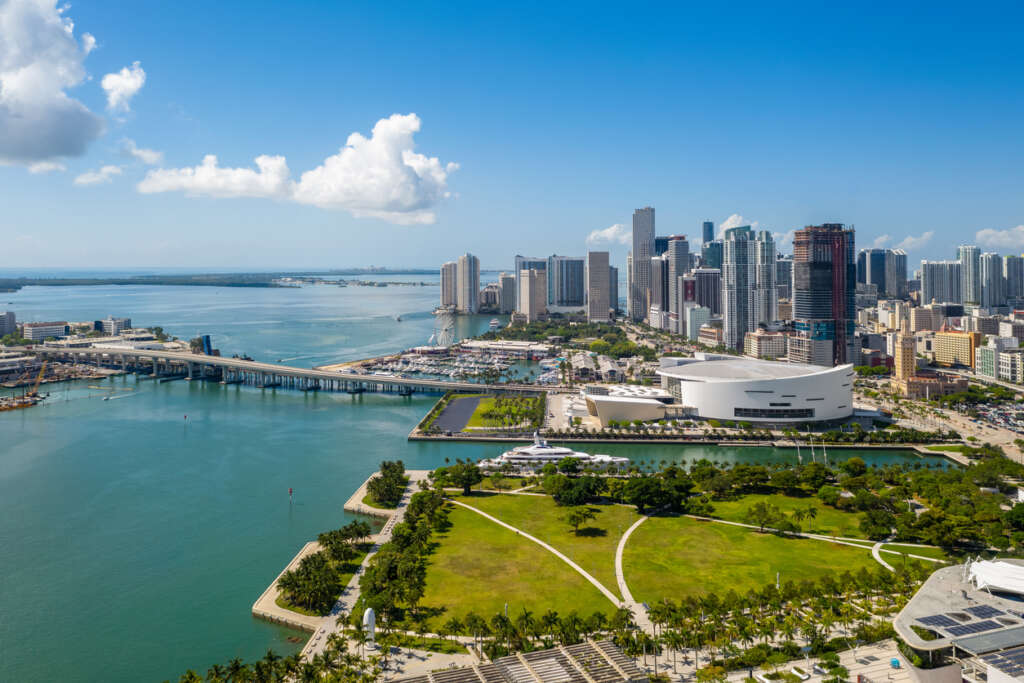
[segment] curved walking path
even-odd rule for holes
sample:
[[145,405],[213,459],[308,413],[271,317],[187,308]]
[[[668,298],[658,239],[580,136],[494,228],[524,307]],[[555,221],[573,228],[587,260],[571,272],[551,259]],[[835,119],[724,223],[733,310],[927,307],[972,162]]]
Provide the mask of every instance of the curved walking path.
[[449,499],[449,502],[472,511],[499,525],[515,532],[521,536],[541,546],[565,562],[586,579],[599,590],[617,607],[621,605],[622,601],[594,577],[567,556],[549,544],[477,508],[457,500]]
[[633,614],[638,626],[647,632],[653,632],[653,625],[650,619],[648,611],[644,605],[636,602],[631,593],[626,582],[623,569],[623,557],[626,544],[633,531],[650,518],[645,515],[632,524],[621,537],[616,550],[615,561],[615,573],[620,592],[627,607]]
[[874,559],[884,567],[890,571],[894,572],[895,570],[892,565],[891,565],[881,558],[880,551],[882,548],[884,542],[876,542],[871,549],[871,553]]

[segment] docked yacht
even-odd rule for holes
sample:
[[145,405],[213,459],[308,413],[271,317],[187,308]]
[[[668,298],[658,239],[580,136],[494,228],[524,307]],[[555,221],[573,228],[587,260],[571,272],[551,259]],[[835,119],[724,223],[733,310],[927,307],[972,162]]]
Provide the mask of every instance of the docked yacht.
[[496,469],[507,464],[517,467],[531,467],[542,466],[548,463],[556,464],[564,458],[568,457],[578,459],[583,467],[588,465],[599,468],[606,468],[610,466],[623,467],[629,465],[629,459],[625,457],[603,455],[599,454],[595,455],[575,451],[569,448],[550,445],[535,432],[533,445],[519,446],[505,452],[499,457],[481,461],[480,466],[485,469]]

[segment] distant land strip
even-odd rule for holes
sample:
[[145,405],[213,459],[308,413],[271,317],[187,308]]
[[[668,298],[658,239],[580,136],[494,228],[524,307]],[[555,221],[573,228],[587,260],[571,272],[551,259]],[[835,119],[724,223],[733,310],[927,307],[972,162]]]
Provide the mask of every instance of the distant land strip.
[[347,269],[324,271],[294,271],[267,273],[186,274],[182,275],[143,275],[123,277],[71,278],[57,277],[34,277],[0,278],[0,291],[13,292],[27,286],[88,286],[111,285],[142,285],[248,287],[281,287],[274,280],[285,277],[299,278],[304,277],[387,275],[432,275],[437,273],[437,269],[409,269],[405,270],[377,269]]

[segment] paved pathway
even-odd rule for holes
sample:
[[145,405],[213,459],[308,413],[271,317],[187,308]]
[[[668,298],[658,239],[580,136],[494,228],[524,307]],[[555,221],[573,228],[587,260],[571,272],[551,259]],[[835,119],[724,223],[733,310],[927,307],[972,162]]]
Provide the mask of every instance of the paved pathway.
[[895,569],[881,557],[880,552],[882,548],[884,542],[876,542],[872,547],[871,551],[873,558],[883,566],[890,571],[895,571]]
[[627,608],[631,611],[638,626],[646,632],[653,633],[653,624],[650,619],[647,608],[641,603],[637,603],[633,597],[626,582],[623,569],[623,555],[626,544],[633,531],[650,518],[644,515],[631,525],[621,537],[616,550],[615,561],[615,569],[617,582]]
[[328,615],[322,618],[319,626],[301,652],[301,656],[307,660],[324,651],[329,636],[334,633],[343,633],[343,628],[337,624],[338,615],[350,613],[360,594],[359,581],[369,560],[376,554],[382,545],[389,541],[395,525],[402,520],[412,495],[419,490],[418,482],[427,478],[429,472],[425,470],[411,470],[406,472],[409,478],[409,482],[398,506],[391,517],[377,536],[374,546],[366,556]]
[[568,564],[597,588],[617,607],[621,605],[622,601],[594,577],[568,557],[550,545],[531,535],[522,530],[510,525],[495,517],[474,507],[459,501],[450,499],[450,502],[470,510],[504,527],[541,546]]

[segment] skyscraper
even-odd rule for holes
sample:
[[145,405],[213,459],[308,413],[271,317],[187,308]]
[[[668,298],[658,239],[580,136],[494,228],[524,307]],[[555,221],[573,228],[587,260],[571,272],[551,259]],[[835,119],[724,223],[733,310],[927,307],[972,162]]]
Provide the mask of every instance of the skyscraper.
[[722,281],[723,343],[730,348],[742,349],[744,335],[757,329],[759,324],[774,321],[777,316],[777,295],[775,289],[775,246],[769,231],[753,232],[749,225],[728,229],[725,234],[723,254]]
[[458,291],[457,280],[458,264],[455,262],[446,262],[441,266],[440,303],[440,307],[457,306],[458,302]]
[[546,269],[530,269],[521,270],[519,279],[520,287],[519,299],[520,305],[518,312],[526,317],[528,323],[539,320],[546,314],[547,290]]
[[651,325],[661,329],[667,329],[668,316],[669,310],[668,304],[670,293],[668,274],[668,260],[666,256],[656,256],[651,259],[651,283],[649,299],[649,309],[648,318]]
[[961,265],[961,295],[963,303],[979,304],[981,300],[980,255],[979,247],[971,245],[960,245],[958,249],[958,259]]
[[886,250],[877,248],[862,249],[857,256],[857,282],[875,285],[880,298],[885,298],[888,294],[886,288]]
[[668,243],[672,236],[655,236],[654,241],[654,250],[651,256],[660,256],[666,253],[668,249]]
[[958,261],[932,261],[922,260],[921,265],[921,291],[920,302],[922,306],[933,302],[942,303],[963,303],[961,292],[962,278],[961,274],[962,264]]
[[609,298],[613,316],[619,312],[619,272],[617,268],[618,267],[610,266],[609,271]]
[[721,269],[723,260],[723,240],[714,240],[703,244],[701,258],[703,268],[704,267]]
[[516,291],[515,292],[516,282],[515,275],[502,272],[499,276],[498,282],[500,287],[499,310],[500,314],[509,314],[515,311]]
[[792,293],[792,271],[793,263],[792,256],[779,256],[776,261],[776,290],[780,299],[791,299]]
[[1003,273],[1006,290],[1006,295],[1008,299],[1024,298],[1024,257],[1013,255],[1006,255],[1003,260]]
[[983,308],[990,309],[1002,306],[1006,303],[1005,287],[1003,279],[1002,267],[1002,260],[998,254],[989,252],[980,255],[980,270],[981,298],[980,303]]
[[584,304],[585,294],[585,265],[583,257],[577,257],[552,255],[547,260],[548,298],[547,302],[548,306],[581,308]]
[[793,315],[796,334],[792,340],[790,357],[792,361],[829,366],[855,361],[852,348],[855,318],[856,263],[854,249],[854,230],[841,224],[825,224],[820,226],[808,226],[796,232],[794,240],[793,271]]
[[480,275],[480,268],[479,259],[469,252],[459,257],[457,264],[457,310],[462,313],[477,313],[479,309]]
[[587,315],[588,322],[608,322],[610,317],[610,310],[613,306],[611,302],[611,295],[610,278],[612,270],[609,265],[609,251],[593,251],[587,253],[586,262]]
[[520,310],[521,302],[519,297],[520,289],[520,275],[522,271],[531,269],[538,270],[546,270],[548,261],[546,258],[517,255],[515,257],[514,269],[516,296],[516,311]]
[[678,332],[682,304],[678,297],[677,279],[689,271],[689,245],[686,236],[671,236],[669,240],[666,256],[668,265],[667,282],[669,293],[667,304],[667,309],[670,314],[670,318],[676,322],[671,331]]
[[629,314],[631,319],[636,322],[642,321],[647,312],[650,286],[651,286],[651,260],[653,256],[655,231],[655,210],[651,207],[636,209],[633,215],[632,252],[632,265],[629,284]]
[[712,315],[716,316],[722,314],[722,281],[721,270],[710,268],[698,268],[692,272],[695,279],[695,290],[694,299],[697,305],[708,309]]
[[902,299],[907,298],[907,253],[903,250],[885,250],[885,293],[887,297]]
[[708,219],[702,222],[702,244],[706,244],[714,240],[714,223]]

